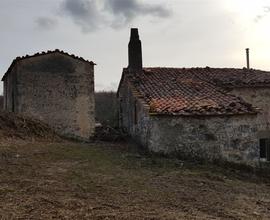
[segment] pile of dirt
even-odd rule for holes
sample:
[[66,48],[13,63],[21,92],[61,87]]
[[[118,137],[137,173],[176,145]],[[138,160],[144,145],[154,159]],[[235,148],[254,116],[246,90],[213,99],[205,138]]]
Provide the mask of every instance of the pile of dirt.
[[43,122],[40,121],[23,115],[13,114],[15,113],[0,112],[0,139],[1,143],[4,141],[14,140],[37,141],[57,141],[61,139],[55,132],[53,129]]

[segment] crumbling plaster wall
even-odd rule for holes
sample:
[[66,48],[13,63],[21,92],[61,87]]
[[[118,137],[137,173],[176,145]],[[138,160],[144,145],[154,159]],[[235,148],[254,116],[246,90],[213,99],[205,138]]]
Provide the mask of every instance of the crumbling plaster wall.
[[17,80],[17,71],[16,67],[11,70],[11,72],[5,77],[4,82],[4,89],[3,93],[4,97],[3,109],[6,111],[13,112],[17,112],[17,88],[16,84]]
[[127,133],[138,143],[142,146],[147,147],[148,143],[149,131],[149,119],[148,112],[144,105],[142,101],[134,96],[135,90],[128,83],[125,78],[121,85],[121,89],[120,87],[118,95],[119,105],[119,125],[123,131]]
[[19,61],[20,62],[17,66],[18,110],[18,112],[32,116],[44,121],[49,124],[60,133],[67,136],[83,139],[88,139],[93,135],[95,126],[94,111],[94,68],[92,64],[58,53],[53,53]]
[[4,106],[3,108],[4,104],[4,99],[2,95],[0,95],[0,111],[3,111],[4,110]]
[[[187,159],[200,159],[212,162],[216,160],[221,161],[229,161],[239,163],[244,163],[252,165],[258,165],[260,161],[260,154],[259,139],[260,135],[265,135],[265,132],[260,132],[267,130],[267,123],[262,123],[263,112],[258,114],[250,115],[218,116],[191,116],[187,117],[175,116],[161,116],[149,114],[149,111],[136,95],[136,90],[135,92],[125,79],[119,91],[120,109],[120,127],[126,132],[137,142],[149,150],[153,152],[169,155],[178,156]],[[137,124],[134,120],[135,108],[137,113]]]
[[264,125],[266,129],[270,129],[270,88],[256,87],[258,88],[236,88],[230,91],[230,93],[237,96],[242,98],[247,102],[259,108],[260,108],[260,113],[257,118],[257,124],[262,124]]
[[259,160],[259,141],[257,137],[258,130],[262,129],[260,124],[256,124],[256,116],[248,115],[244,115],[242,116],[237,116],[217,117],[213,116],[209,117],[176,117],[152,116],[149,125],[150,134],[148,146],[151,151],[159,153],[179,155],[180,157],[187,158],[199,158],[210,161],[221,160],[251,164],[258,164]]

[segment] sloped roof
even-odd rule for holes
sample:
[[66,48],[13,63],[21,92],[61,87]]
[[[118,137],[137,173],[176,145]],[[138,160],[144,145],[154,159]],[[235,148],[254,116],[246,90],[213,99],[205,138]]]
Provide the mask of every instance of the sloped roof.
[[89,63],[93,65],[97,65],[94,62],[86,60],[84,58],[73,55],[58,49],[54,49],[56,50],[50,51],[50,50],[45,52],[45,51],[38,53],[37,53],[33,55],[26,55],[21,57],[17,57],[15,58],[10,66],[7,71],[2,78],[2,82],[6,76],[12,69],[17,63],[19,61],[26,59],[28,59],[36,57],[50,54],[54,53],[58,53],[69,56],[75,59],[76,59]]
[[[253,81],[249,81],[242,76],[236,77],[233,69],[211,69],[215,74],[216,77],[210,77],[211,73],[209,68],[144,68],[142,72],[130,73],[128,69],[124,69],[123,75],[127,78],[141,98],[150,106],[150,113],[164,115],[223,115],[256,114],[259,110],[239,97],[229,94],[223,87],[216,84],[215,80],[220,79],[219,83],[227,85],[230,81],[223,77],[218,78],[223,73],[228,76],[235,76],[235,83],[229,85],[240,85],[238,81],[242,79],[243,84],[250,86],[256,85],[257,81],[261,86],[262,82],[269,87],[270,85],[270,77],[269,73],[264,76],[265,80],[261,82],[261,77],[257,76],[263,71],[252,71]],[[245,71],[236,70],[236,73],[240,72],[244,75]],[[255,74],[260,80],[256,81],[255,78]]]
[[211,68],[207,67],[205,68],[192,68],[187,70],[201,79],[215,84],[216,85],[227,88],[251,87],[269,87],[270,85],[270,72],[252,69],[248,69],[244,68],[242,69],[228,68]]

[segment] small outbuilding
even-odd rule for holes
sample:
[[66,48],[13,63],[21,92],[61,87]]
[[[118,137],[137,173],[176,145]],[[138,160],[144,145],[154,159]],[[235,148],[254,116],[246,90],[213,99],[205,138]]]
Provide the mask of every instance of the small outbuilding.
[[58,132],[63,135],[75,138],[86,140],[90,138],[94,133],[95,123],[95,117],[94,110],[95,106],[94,97],[94,63],[59,50],[37,53],[32,56],[19,57],[14,60],[2,79],[4,83],[4,110],[10,112],[21,113],[41,120],[52,126]]
[[141,43],[137,29],[132,29],[129,45],[129,68],[124,68],[118,90],[119,108],[119,121],[120,127],[142,146],[153,152],[169,155],[179,156],[185,158],[200,159],[210,161],[229,161],[254,165],[270,161],[270,72],[245,68],[241,69],[229,68],[181,68],[153,67],[143,68]]

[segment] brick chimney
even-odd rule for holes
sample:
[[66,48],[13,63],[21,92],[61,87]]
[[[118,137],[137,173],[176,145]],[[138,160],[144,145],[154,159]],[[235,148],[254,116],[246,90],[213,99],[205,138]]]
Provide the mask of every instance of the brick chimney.
[[138,71],[142,70],[143,67],[142,62],[142,49],[141,42],[139,38],[138,28],[131,28],[131,32],[129,45],[128,46],[129,50],[128,52],[129,60],[129,64],[128,66],[129,70],[134,71]]

